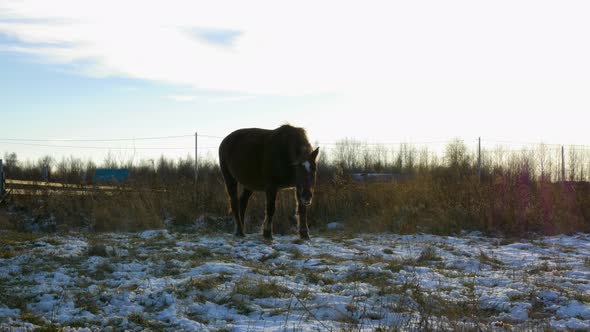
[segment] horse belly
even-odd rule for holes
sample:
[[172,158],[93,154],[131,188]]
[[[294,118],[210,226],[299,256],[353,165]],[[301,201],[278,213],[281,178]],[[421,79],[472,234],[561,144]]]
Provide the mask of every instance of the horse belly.
[[240,181],[238,178],[238,182],[246,188],[252,191],[265,191],[267,186],[266,185],[266,184],[262,182],[246,181]]
[[236,167],[232,170],[232,174],[239,183],[248,189],[255,191],[263,191],[267,188],[266,182],[268,181],[264,181],[264,177],[255,170],[249,169],[245,167]]

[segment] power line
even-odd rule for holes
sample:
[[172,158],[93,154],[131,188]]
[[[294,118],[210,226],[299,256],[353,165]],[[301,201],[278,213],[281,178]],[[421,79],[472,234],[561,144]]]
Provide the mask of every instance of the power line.
[[[95,139],[41,139],[19,138],[0,138],[0,141],[11,142],[105,142],[128,141],[157,140],[194,137],[194,134],[187,134],[185,135],[155,136],[149,137],[125,138]],[[411,145],[443,144],[452,142],[452,140],[419,141],[417,142],[410,141],[380,142],[364,142],[361,140],[345,138],[341,140],[322,142],[320,139],[315,141],[322,145],[337,145],[351,143],[357,143],[361,145],[402,145],[400,144]],[[590,148],[590,145],[576,144],[563,144],[555,143],[533,142],[521,142],[505,140],[490,140],[484,139],[482,143],[487,142],[514,145],[534,145],[557,146],[579,147]],[[198,134],[197,137],[220,139],[225,137],[205,134]]]
[[[199,137],[212,138],[221,139],[225,138],[225,137],[210,135],[205,135],[200,134],[196,135]],[[193,137],[195,136],[193,135],[192,135]]]
[[[104,142],[127,141],[155,140],[194,137],[194,133],[189,135],[184,135],[162,136],[149,137],[129,138],[98,139],[40,139],[18,138],[0,138],[0,141],[23,142]],[[217,136],[211,135],[200,135],[199,133],[198,137],[213,138],[219,139],[223,139],[224,137]]]
[[108,147],[102,146],[85,146],[63,145],[39,144],[31,143],[9,142],[0,141],[0,143],[5,144],[17,145],[26,146],[45,147],[62,148],[85,149],[106,149],[104,150],[113,149],[138,150],[181,150],[194,149],[194,147],[120,147],[106,146]]
[[420,145],[437,144],[442,144],[451,142],[449,141],[435,141],[413,142],[365,142],[358,140],[352,140],[332,141],[324,142],[317,140],[319,141],[315,141],[320,145],[333,146],[350,144],[350,143],[354,144],[370,146],[387,145]]
[[27,139],[5,138],[0,138],[1,141],[31,142],[103,142],[126,141],[147,140],[170,139],[175,138],[194,137],[194,135],[179,135],[175,136],[168,136],[152,137],[130,138],[125,138],[103,139]]
[[[575,147],[590,148],[590,145],[578,144],[566,144],[538,142],[519,142],[515,141],[497,140],[485,140],[485,142],[498,143],[502,144],[515,145],[529,145],[550,146],[555,146],[559,147],[563,146],[568,147]],[[484,140],[481,141],[484,142]]]
[[[4,144],[59,148],[88,149],[93,149],[106,150],[110,149],[133,150],[191,150],[195,147],[125,147],[103,146],[80,146],[70,145],[40,144],[38,143],[61,142],[113,142],[159,140],[194,137],[194,133],[185,135],[155,136],[150,137],[128,138],[94,139],[40,139],[18,138],[0,138],[0,143]],[[502,145],[493,147],[488,146],[483,149],[488,150],[498,148],[507,151],[522,151],[528,149],[534,149],[545,146],[550,151],[565,146],[567,150],[574,151],[586,151],[590,150],[590,145],[572,144],[563,144],[536,142],[520,142],[504,140],[486,140],[481,143],[494,143],[505,144],[510,147],[506,150]],[[398,142],[366,142],[351,138],[346,138],[338,141],[329,141],[323,142],[316,139],[315,143],[325,146],[334,147],[342,145],[353,144],[359,147],[403,145],[412,146],[422,146],[452,143],[453,140],[424,141],[420,142],[396,141]],[[205,134],[198,134],[197,137],[220,139],[225,137]],[[198,150],[216,149],[219,146],[198,146]],[[516,148],[515,145],[521,145],[521,148]]]

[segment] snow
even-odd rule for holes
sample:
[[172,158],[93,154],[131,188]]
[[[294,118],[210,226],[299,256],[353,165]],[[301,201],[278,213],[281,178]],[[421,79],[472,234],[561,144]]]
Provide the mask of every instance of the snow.
[[[346,329],[373,330],[379,327],[398,329],[452,329],[458,327],[488,329],[550,328],[555,330],[590,329],[590,265],[590,236],[586,234],[562,235],[504,244],[501,239],[487,238],[478,233],[465,234],[457,238],[428,235],[360,234],[352,238],[332,233],[326,237],[317,236],[306,242],[299,242],[295,236],[277,236],[270,244],[255,233],[241,240],[227,234],[202,234],[155,230],[137,233],[49,235],[30,242],[7,245],[6,252],[20,253],[0,260],[0,330],[27,330],[55,324],[66,331],[127,330],[205,331],[225,328],[234,331],[335,330]],[[105,256],[90,256],[87,251],[93,243],[102,243],[107,250]]]
[[18,309],[12,309],[4,308],[0,308],[0,317],[9,318],[9,317],[12,318],[18,317],[20,314],[20,310]]
[[557,320],[551,320],[551,327],[556,330],[577,330],[581,331],[590,329],[590,322],[586,320],[582,320],[575,318],[569,318],[571,319]]
[[214,262],[207,262],[200,266],[192,269],[187,272],[184,276],[192,277],[196,277],[204,275],[216,274],[225,273],[223,274],[239,275],[243,274],[249,270],[249,268],[236,264],[232,263]]
[[169,234],[168,230],[148,230],[150,231],[145,231],[139,234],[140,238],[145,239],[152,239],[158,237],[162,237],[167,239],[171,239],[173,237]]
[[590,304],[584,304],[574,300],[574,301],[569,302],[567,306],[562,306],[557,312],[558,317],[580,317],[586,320],[590,320]]

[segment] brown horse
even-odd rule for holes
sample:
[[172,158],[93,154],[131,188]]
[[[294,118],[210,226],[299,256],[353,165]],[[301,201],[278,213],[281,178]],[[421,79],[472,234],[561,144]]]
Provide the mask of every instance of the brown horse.
[[[288,125],[284,125],[274,130],[269,130],[254,128],[236,130],[226,137],[221,143],[219,149],[219,156],[220,166],[230,198],[231,208],[235,220],[237,236],[244,236],[244,217],[249,198],[254,191],[264,191],[266,195],[266,216],[263,226],[263,236],[268,239],[272,239],[272,220],[275,210],[275,203],[277,192],[285,188],[296,188],[298,230],[300,238],[309,240],[309,232],[307,222],[307,208],[311,203],[316,180],[316,167],[319,148],[313,150],[307,138],[305,130]],[[243,191],[238,200],[238,183],[242,185]]]

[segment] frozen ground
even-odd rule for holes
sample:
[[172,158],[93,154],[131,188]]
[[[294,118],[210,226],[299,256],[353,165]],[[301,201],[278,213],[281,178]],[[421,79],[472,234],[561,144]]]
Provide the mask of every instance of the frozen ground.
[[531,241],[514,242],[478,236],[474,234],[458,237],[379,235],[347,235],[334,233],[317,236],[308,242],[298,242],[294,236],[276,237],[272,243],[265,243],[257,233],[241,240],[228,235],[199,236],[195,233],[174,233],[163,230],[129,234],[91,234],[35,235],[0,232],[0,330],[18,331],[64,327],[68,330],[170,330],[274,331],[323,330],[501,330],[590,329],[590,235],[544,237]]

